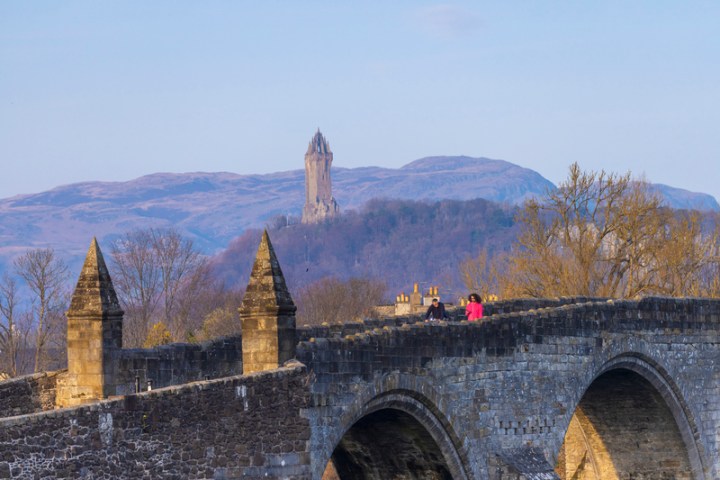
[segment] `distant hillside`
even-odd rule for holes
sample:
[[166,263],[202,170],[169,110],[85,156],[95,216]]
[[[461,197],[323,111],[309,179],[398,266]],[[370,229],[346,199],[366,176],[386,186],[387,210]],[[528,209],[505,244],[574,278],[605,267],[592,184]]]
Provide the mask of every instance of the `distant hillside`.
[[[0,200],[0,269],[12,258],[31,248],[52,247],[77,271],[92,237],[96,236],[104,249],[115,238],[133,229],[148,227],[175,227],[208,254],[222,251],[235,238],[250,228],[262,227],[278,216],[300,216],[304,202],[304,169],[263,175],[239,175],[231,173],[159,173],[124,182],[88,182],[62,186],[43,193],[17,196]],[[425,157],[397,169],[374,167],[352,168],[332,168],[333,191],[342,211],[357,209],[373,198],[386,198],[435,201],[444,199],[465,200],[480,198],[508,204],[518,204],[530,197],[542,194],[555,186],[536,172],[505,161],[462,156],[452,157]],[[675,208],[694,208],[720,210],[716,200],[711,196],[658,185],[669,205]]]
[[708,194],[694,192],[661,184],[652,184],[652,188],[661,195],[664,200],[665,205],[675,209],[695,210],[706,211],[720,211],[720,205],[714,197]]
[[341,169],[333,170],[333,180],[337,192],[335,196],[342,206],[346,205],[350,208],[358,207],[371,198],[392,198],[416,200],[439,200],[443,199],[466,200],[477,198],[513,204],[518,204],[531,197],[541,195],[555,186],[536,172],[505,161],[482,158],[438,156],[424,158],[410,163],[398,169],[387,169],[374,167],[355,169]]
[[[407,293],[412,282],[418,282],[423,287],[440,286],[442,292],[464,293],[459,274],[459,264],[467,257],[476,256],[484,247],[491,254],[506,250],[513,242],[519,230],[513,219],[516,208],[480,199],[466,201],[444,200],[439,202],[399,200],[372,200],[358,211],[348,212],[331,221],[314,225],[297,224],[271,229],[269,233],[289,287],[295,290],[326,276],[335,276],[340,278],[359,277],[384,280],[393,296],[403,290]],[[260,230],[249,230],[233,241],[227,250],[212,259],[216,273],[229,286],[244,286],[247,282],[260,236]]]
[[[159,173],[124,182],[86,182],[59,187],[43,193],[17,196],[0,201],[0,265],[30,248],[53,247],[72,265],[79,266],[93,235],[105,246],[122,233],[141,227],[176,227],[209,254],[226,248],[230,241],[249,228],[262,226],[277,215],[300,215],[304,202],[304,169],[264,175],[239,175],[231,173],[189,173],[181,174]],[[484,198],[500,202],[518,203],[530,196],[541,194],[553,185],[534,171],[500,160],[464,157],[432,157],[413,162],[399,169],[374,167],[333,169],[333,190],[342,210],[357,209],[373,197],[432,200]]]

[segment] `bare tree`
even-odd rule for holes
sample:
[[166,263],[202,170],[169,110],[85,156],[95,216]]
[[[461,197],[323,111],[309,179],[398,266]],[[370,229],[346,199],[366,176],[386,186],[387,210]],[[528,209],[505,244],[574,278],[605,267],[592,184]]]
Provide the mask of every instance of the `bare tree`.
[[0,372],[10,377],[14,377],[27,371],[29,365],[26,365],[28,358],[22,354],[27,347],[29,331],[28,318],[27,314],[19,309],[18,285],[15,279],[5,272],[0,282]]
[[206,260],[194,246],[192,241],[183,237],[175,230],[154,230],[149,230],[152,238],[153,250],[157,261],[162,285],[163,317],[164,323],[171,326],[178,340],[179,334],[184,336],[188,333],[187,316],[183,318],[179,315],[180,297],[185,299],[184,305],[187,306],[199,293],[205,283],[209,281],[209,271]]
[[194,246],[191,240],[184,238],[174,229],[150,229],[131,231],[113,243],[111,252],[112,258],[112,274],[118,296],[126,313],[125,317],[124,344],[133,347],[143,346],[149,334],[151,325],[162,322],[172,334],[174,339],[185,341],[200,324],[202,315],[196,312],[193,304],[212,284],[206,260]]
[[116,240],[111,247],[113,283],[125,313],[123,331],[124,335],[123,344],[130,347],[138,347],[142,345],[149,332],[149,328],[154,317],[156,309],[161,297],[161,277],[153,246],[153,236],[150,230],[135,230]]
[[528,202],[518,216],[523,230],[508,260],[507,275],[501,280],[503,296],[547,297],[575,295],[602,296],[628,298],[650,294],[691,295],[701,291],[699,278],[711,255],[712,246],[717,244],[717,234],[709,236],[702,231],[700,218],[696,212],[686,216],[662,207],[659,196],[651,192],[645,181],[631,181],[630,174],[622,175],[582,171],[577,164],[572,164],[568,178],[558,188],[541,199]]
[[672,214],[671,210],[661,207],[661,199],[659,195],[650,191],[647,182],[638,181],[627,184],[621,196],[613,207],[612,215],[615,226],[612,235],[608,237],[601,251],[601,269],[607,282],[599,295],[629,298],[659,292],[658,270],[663,267],[660,257],[664,239]]
[[[719,292],[712,286],[717,284],[717,275],[718,227],[717,223],[712,232],[703,231],[701,215],[697,212],[691,211],[682,211],[673,213],[669,218],[658,249],[657,261],[658,291],[666,295],[675,296],[718,296]],[[706,275],[714,270],[716,274]]]
[[62,344],[61,338],[65,325],[63,312],[70,294],[67,287],[68,271],[63,261],[57,257],[52,248],[31,250],[15,260],[14,264],[16,272],[26,283],[32,294],[31,306],[32,320],[34,328],[35,348],[34,371],[38,372],[44,370],[49,364],[51,352],[48,347],[55,341],[58,347]]
[[386,291],[385,283],[375,280],[355,278],[345,281],[335,278],[327,277],[307,286],[300,291],[297,297],[297,320],[300,325],[314,325],[340,323],[359,320],[374,315],[375,306],[382,304]]
[[221,302],[215,303],[216,292],[220,284],[212,278],[210,269],[207,260],[203,258],[182,283],[174,301],[172,329],[173,338],[183,341],[191,340],[197,331],[202,327],[203,317],[209,309],[213,309]]
[[483,249],[475,258],[466,258],[460,265],[460,272],[463,284],[467,292],[476,292],[484,299],[490,298],[497,295],[499,290],[499,280],[502,276],[499,270],[501,263],[501,257],[496,257],[493,262],[489,257],[487,250]]
[[710,215],[710,222],[713,227],[712,234],[707,241],[709,249],[708,258],[702,268],[700,273],[701,295],[715,298],[720,297],[720,213],[716,212]]
[[239,315],[238,308],[244,295],[244,289],[232,290],[223,289],[217,289],[212,297],[205,300],[205,305],[203,308],[204,315],[202,325],[197,331],[196,339],[201,341],[226,336],[236,335],[241,333],[241,321]]
[[515,271],[529,288],[525,293],[536,296],[569,295],[576,294],[585,295],[602,294],[609,279],[606,263],[602,261],[605,247],[613,240],[619,226],[616,206],[621,200],[630,180],[629,175],[619,176],[602,172],[583,172],[576,163],[570,167],[569,178],[543,199],[542,203],[531,199],[519,218],[526,227],[519,237],[520,250],[529,254],[515,260]]

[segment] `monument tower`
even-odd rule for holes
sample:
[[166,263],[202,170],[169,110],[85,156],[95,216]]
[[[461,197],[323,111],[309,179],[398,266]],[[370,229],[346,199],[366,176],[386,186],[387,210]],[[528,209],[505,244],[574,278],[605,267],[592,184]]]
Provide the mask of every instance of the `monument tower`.
[[302,223],[315,223],[325,219],[334,217],[339,211],[339,207],[332,194],[330,171],[333,155],[325,138],[319,129],[310,142],[305,158],[305,168],[306,202],[303,210]]

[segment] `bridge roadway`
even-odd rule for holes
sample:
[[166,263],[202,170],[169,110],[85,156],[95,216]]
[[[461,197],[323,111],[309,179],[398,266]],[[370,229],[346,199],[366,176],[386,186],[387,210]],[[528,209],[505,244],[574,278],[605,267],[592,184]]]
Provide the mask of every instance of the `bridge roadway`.
[[333,465],[341,479],[720,479],[720,300],[650,298],[639,301],[593,301],[490,316],[481,323],[458,322],[354,327],[356,333],[333,338],[328,328],[300,329],[295,360],[276,370],[246,375],[230,375],[121,396],[88,405],[0,419],[0,477],[31,478],[253,478],[319,479]]

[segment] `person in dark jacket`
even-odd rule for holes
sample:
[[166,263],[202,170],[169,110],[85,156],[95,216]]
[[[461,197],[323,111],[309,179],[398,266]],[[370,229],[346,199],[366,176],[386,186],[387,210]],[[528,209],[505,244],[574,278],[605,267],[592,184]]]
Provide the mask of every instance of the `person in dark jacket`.
[[431,306],[428,309],[425,317],[426,321],[433,320],[439,320],[446,319],[449,317],[446,313],[444,304],[437,299],[438,298],[433,298]]

